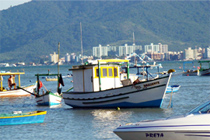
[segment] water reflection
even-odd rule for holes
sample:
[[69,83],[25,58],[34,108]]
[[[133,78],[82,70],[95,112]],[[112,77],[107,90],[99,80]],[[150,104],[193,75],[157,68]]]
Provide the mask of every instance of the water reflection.
[[110,110],[104,110],[100,109],[102,110],[95,110],[91,112],[92,114],[95,118],[93,119],[98,120],[99,120],[104,122],[105,120],[105,122],[108,121],[116,120],[116,119],[118,120],[119,119],[123,120],[121,119],[126,119],[130,117],[132,115],[132,111],[126,111]]
[[[92,122],[93,128],[96,130],[93,134],[96,139],[107,139],[115,137],[113,133],[113,130],[123,122],[130,118],[132,116],[133,112],[132,110],[121,111],[117,110],[105,110],[99,109],[101,110],[94,110],[90,113],[92,114],[94,118]],[[117,136],[116,139],[118,139]]]
[[58,104],[60,105],[54,105],[48,107],[50,108],[61,108],[62,106],[62,104]]

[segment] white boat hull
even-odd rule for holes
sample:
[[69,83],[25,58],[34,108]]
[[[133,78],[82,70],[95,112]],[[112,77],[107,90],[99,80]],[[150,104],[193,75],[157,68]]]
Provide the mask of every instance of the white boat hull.
[[154,80],[150,80],[145,82],[141,82],[135,85],[130,85],[114,89],[111,89],[103,91],[95,92],[64,92],[63,95],[64,100],[67,105],[77,108],[111,108],[120,107],[124,108],[145,107],[160,107],[166,91],[166,87],[168,86],[168,82],[170,81],[171,74],[169,75],[164,77],[158,78]]
[[62,97],[60,95],[53,93],[48,93],[50,94],[41,95],[43,96],[38,96],[36,97],[36,101],[38,105],[48,106],[55,105],[59,105],[61,103]]
[[114,133],[124,140],[135,140],[139,139],[146,140],[194,140],[208,140],[210,137],[210,114],[196,115],[192,115],[194,114],[184,117],[176,118],[172,119],[160,120],[148,122],[142,122],[131,124],[132,125],[121,126],[114,130]]
[[32,85],[22,88],[26,90],[26,91],[23,91],[25,90],[20,89],[14,90],[1,91],[0,93],[0,97],[17,97],[26,96],[30,96],[31,94],[27,92],[25,92],[28,91],[32,93],[33,93],[33,92],[36,87],[36,85]]

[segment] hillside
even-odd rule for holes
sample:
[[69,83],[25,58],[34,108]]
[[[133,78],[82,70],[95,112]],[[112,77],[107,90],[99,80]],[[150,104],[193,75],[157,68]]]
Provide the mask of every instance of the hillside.
[[169,44],[169,50],[184,50],[184,48],[197,46],[201,47],[210,46],[210,1],[137,1],[66,1],[42,1],[34,0],[34,1],[21,5],[10,8],[6,10],[0,11],[0,62],[24,61],[28,62],[33,61],[38,62],[40,58],[56,51],[58,42],[61,42],[61,55],[73,52],[80,53],[80,22],[82,23],[83,37],[84,55],[92,55],[92,47],[100,44],[105,45],[109,44],[114,45],[124,45],[125,43],[132,44],[132,33],[135,32],[135,36],[136,44],[143,45],[153,43]]

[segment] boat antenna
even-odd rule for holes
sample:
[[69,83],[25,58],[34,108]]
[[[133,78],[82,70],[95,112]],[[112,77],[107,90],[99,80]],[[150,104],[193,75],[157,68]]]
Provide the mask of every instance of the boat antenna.
[[135,36],[133,31],[133,45],[135,45]]
[[59,82],[61,77],[58,75],[60,75],[59,72],[59,61],[60,47],[60,41],[58,44],[58,65],[57,63],[58,70],[57,79],[58,77],[57,84],[57,91],[60,95],[59,88]]
[[83,48],[82,35],[82,23],[80,21],[80,27],[81,39],[81,53],[82,65],[83,63]]
[[58,44],[58,66],[57,64],[58,68],[58,75],[59,73],[59,60],[60,48],[60,41]]

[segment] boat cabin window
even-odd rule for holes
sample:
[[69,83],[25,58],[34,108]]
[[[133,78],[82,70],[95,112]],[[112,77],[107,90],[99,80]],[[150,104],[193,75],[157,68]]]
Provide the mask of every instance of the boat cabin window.
[[[105,77],[103,78],[107,77],[111,78],[118,77],[118,69],[117,68],[109,67],[102,67],[101,70],[101,76],[102,78]],[[95,68],[95,78],[98,78],[99,76],[99,69],[97,68]]]
[[110,68],[108,69],[109,73],[109,77],[113,77],[113,75],[112,68]]
[[103,73],[103,77],[107,77],[107,68],[104,68],[102,69]]
[[200,110],[201,113],[210,113],[210,104],[207,105]]
[[96,72],[96,77],[100,76],[99,75],[99,69],[97,67]]
[[114,77],[117,77],[118,75],[118,69],[116,68],[114,68]]

